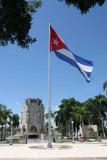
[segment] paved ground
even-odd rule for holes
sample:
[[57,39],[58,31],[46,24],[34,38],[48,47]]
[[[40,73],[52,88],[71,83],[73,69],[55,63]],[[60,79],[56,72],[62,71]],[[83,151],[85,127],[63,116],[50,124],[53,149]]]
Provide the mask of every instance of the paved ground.
[[27,144],[21,145],[23,144],[17,145],[19,144],[10,145],[4,144],[0,144],[0,159],[5,160],[5,159],[12,160],[26,159],[27,160],[38,160],[42,159],[47,160],[81,160],[90,160],[91,157],[91,160],[107,160],[107,141],[102,141],[104,142],[84,143],[59,143],[61,144],[55,143],[54,142],[53,147],[52,149],[48,149],[46,146],[48,145],[45,143]]

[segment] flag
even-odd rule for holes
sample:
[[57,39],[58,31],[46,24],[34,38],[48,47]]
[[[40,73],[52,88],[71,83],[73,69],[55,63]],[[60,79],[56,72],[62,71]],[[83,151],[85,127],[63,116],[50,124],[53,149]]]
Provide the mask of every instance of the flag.
[[88,82],[90,81],[91,75],[93,68],[93,62],[89,60],[88,60],[76,55],[71,51],[70,51],[64,42],[61,38],[55,31],[52,27],[51,25],[50,27],[50,51],[54,51],[57,57],[61,59],[62,60],[63,60],[77,68],[83,75]]

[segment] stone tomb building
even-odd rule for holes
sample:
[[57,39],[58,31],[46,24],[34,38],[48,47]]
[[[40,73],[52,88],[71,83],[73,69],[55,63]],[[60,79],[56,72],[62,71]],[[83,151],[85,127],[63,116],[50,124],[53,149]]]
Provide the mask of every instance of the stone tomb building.
[[41,100],[39,98],[37,99],[33,99],[29,98],[25,100],[23,111],[21,117],[21,127],[22,133],[25,132],[26,132],[27,136],[30,138],[39,138],[41,134],[41,130],[43,129],[44,125],[44,107]]

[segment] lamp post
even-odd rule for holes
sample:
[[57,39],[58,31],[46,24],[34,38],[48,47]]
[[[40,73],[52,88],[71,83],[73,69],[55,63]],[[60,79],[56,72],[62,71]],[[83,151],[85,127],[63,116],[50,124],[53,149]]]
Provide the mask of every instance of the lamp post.
[[104,122],[102,117],[101,116],[102,125],[103,137],[105,137],[104,126]]
[[11,136],[10,141],[10,145],[12,145],[12,141],[13,131],[13,121],[12,120],[10,121],[11,125]]
[[74,143],[74,121],[71,121],[72,127],[72,140]]
[[[103,137],[105,137],[104,127],[104,123],[103,118],[101,114],[101,112],[100,110],[101,122],[102,127]],[[100,102],[100,107],[102,107],[101,104],[101,99]]]

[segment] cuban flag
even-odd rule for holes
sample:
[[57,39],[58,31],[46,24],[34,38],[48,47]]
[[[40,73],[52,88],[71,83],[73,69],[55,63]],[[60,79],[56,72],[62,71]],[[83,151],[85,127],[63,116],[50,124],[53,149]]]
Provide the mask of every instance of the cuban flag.
[[91,74],[93,69],[93,62],[89,60],[83,58],[76,55],[70,51],[64,42],[61,38],[55,31],[52,27],[51,25],[50,28],[50,51],[54,51],[57,57],[74,66],[75,67],[81,72],[88,82],[90,81]]

